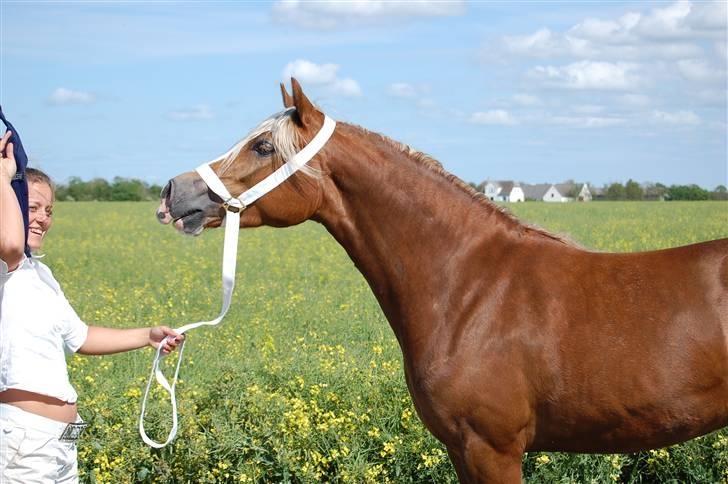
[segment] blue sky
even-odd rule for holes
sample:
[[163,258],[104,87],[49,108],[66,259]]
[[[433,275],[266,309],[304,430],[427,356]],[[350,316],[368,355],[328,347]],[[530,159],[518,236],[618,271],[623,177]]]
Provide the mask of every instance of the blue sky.
[[278,83],[294,74],[308,95],[332,117],[374,130],[430,154],[463,180],[508,179],[532,183],[574,180],[601,184],[630,179],[676,184],[696,183],[707,188],[728,184],[726,142],[726,2],[477,2],[379,1],[315,2],[287,1],[239,4],[228,2],[16,2],[1,0],[0,101],[7,116],[19,129],[32,163],[63,183],[70,177],[135,177],[156,184],[220,155],[267,116],[282,109]]

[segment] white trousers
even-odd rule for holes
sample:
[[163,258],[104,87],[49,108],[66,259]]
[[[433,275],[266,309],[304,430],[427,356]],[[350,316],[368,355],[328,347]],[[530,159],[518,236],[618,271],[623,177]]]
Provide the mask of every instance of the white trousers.
[[8,404],[0,403],[0,484],[39,483],[78,483],[77,451],[75,442],[63,442],[58,440],[67,424],[27,412]]

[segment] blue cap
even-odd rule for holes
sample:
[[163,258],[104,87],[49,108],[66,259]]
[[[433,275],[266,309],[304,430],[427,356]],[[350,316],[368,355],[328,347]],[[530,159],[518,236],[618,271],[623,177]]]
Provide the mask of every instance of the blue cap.
[[27,244],[29,223],[28,196],[28,186],[25,172],[27,165],[27,157],[18,133],[11,123],[7,121],[0,106],[0,118],[8,130],[13,131],[9,141],[13,145],[15,158],[17,167],[16,174],[11,181],[11,185],[16,194],[21,210],[24,222],[25,232],[25,252],[28,257],[31,256],[29,248]]

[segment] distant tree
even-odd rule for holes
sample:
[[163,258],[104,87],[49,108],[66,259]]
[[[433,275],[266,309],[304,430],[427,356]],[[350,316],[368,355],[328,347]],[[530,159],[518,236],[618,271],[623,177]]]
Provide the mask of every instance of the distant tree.
[[103,178],[96,178],[86,182],[77,177],[71,177],[67,184],[56,184],[56,199],[60,201],[128,201],[157,200],[162,188],[158,185],[149,186],[144,182],[137,179],[128,179],[116,176],[111,184]]
[[142,181],[135,179],[128,179],[120,177],[115,177],[111,186],[111,199],[115,201],[138,201],[151,199],[148,193],[147,188]]
[[626,197],[625,187],[620,183],[616,182],[609,185],[606,190],[606,198],[609,200],[624,200]]
[[70,198],[67,185],[63,184],[56,184],[55,189],[55,197],[57,201],[72,201],[72,198]]
[[645,200],[664,200],[667,191],[667,187],[659,183],[648,183],[643,184],[643,189],[644,193],[643,198]]
[[82,181],[79,177],[70,177],[67,187],[67,194],[70,199],[77,201],[88,201],[93,199],[89,191],[86,183]]
[[644,192],[640,184],[635,181],[631,179],[625,184],[625,196],[627,200],[643,200]]
[[99,201],[106,201],[111,200],[112,193],[110,184],[104,179],[100,178],[96,178],[86,183],[87,186],[86,189],[90,196],[92,200]]
[[163,187],[159,185],[155,184],[153,184],[148,187],[149,196],[150,195],[153,199],[157,199],[160,195]]
[[718,185],[711,194],[711,198],[715,200],[728,200],[728,189],[723,185]]
[[670,200],[706,200],[710,199],[710,192],[694,184],[690,185],[672,185],[668,190],[668,196]]

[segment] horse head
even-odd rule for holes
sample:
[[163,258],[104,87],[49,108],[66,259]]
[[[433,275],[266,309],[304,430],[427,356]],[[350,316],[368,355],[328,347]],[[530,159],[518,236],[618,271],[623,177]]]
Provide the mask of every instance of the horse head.
[[[324,114],[309,101],[296,79],[292,79],[292,95],[288,94],[282,83],[281,88],[285,110],[275,114],[264,121],[227,152],[209,163],[210,167],[230,193],[236,196],[259,183],[292,157],[318,133],[324,123]],[[263,225],[282,227],[298,224],[312,217],[320,206],[322,189],[319,174],[323,172],[323,157],[320,152],[314,159],[284,183],[245,209],[241,216],[241,226],[252,227]],[[173,222],[177,230],[190,235],[199,235],[204,228],[220,226],[225,215],[224,200],[213,191],[196,171],[190,171],[172,178],[163,189],[157,215],[160,222],[166,224]]]

